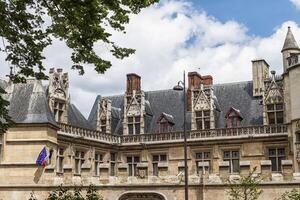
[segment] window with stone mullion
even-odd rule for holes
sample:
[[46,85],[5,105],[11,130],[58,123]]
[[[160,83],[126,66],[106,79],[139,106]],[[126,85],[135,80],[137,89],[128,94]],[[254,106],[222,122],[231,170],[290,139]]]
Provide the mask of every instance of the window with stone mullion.
[[156,155],[153,155],[152,159],[153,171],[153,176],[158,176],[158,163],[161,162],[166,162],[167,160],[167,155],[165,154],[160,154]]
[[130,116],[132,117],[128,117],[128,134],[131,135],[135,135],[140,134],[140,116]]
[[85,161],[84,156],[84,152],[82,151],[76,151],[75,154],[75,174],[81,174],[81,169],[84,162]]
[[283,124],[284,120],[283,119],[284,112],[283,103],[278,103],[274,104],[267,104],[267,112],[268,120],[269,124]]
[[100,154],[96,152],[95,155],[94,160],[94,164],[95,176],[99,176],[100,175],[100,171],[99,167],[102,162],[103,164],[103,158],[102,154]]
[[240,171],[240,167],[239,163],[240,157],[239,151],[234,151],[228,150],[230,151],[224,151],[223,161],[224,159],[224,161],[228,161],[229,163],[229,169],[230,173],[236,173]]
[[210,129],[210,111],[208,110],[205,110],[201,111],[196,111],[195,114],[195,118],[197,130]]
[[269,149],[269,160],[271,160],[271,167],[273,172],[281,172],[282,170],[282,160],[286,159],[285,158],[285,148],[273,148]]
[[[211,168],[211,152],[209,151],[200,151],[202,152],[198,152],[196,153],[196,157],[195,161],[196,159],[197,174],[200,174],[206,172],[204,171],[210,172]],[[199,163],[203,163],[204,162],[208,162],[209,164],[208,168],[207,166],[205,166],[199,167]]]
[[64,149],[62,148],[58,148],[57,155],[57,173],[63,173],[63,169],[64,153]]
[[128,170],[128,176],[137,176],[137,163],[138,165],[140,158],[139,160],[139,156],[127,156]]
[[57,122],[61,122],[64,120],[62,119],[64,110],[65,104],[63,101],[55,100],[54,102],[54,106],[53,110],[55,119]]

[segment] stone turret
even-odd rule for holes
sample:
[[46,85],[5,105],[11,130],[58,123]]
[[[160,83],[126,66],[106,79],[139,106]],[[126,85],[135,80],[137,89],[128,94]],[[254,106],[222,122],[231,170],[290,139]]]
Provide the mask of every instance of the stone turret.
[[295,39],[290,27],[288,27],[288,29],[285,40],[283,47],[281,53],[282,51],[283,61],[283,70],[285,73],[288,67],[289,67],[288,63],[288,59],[287,58],[294,54],[299,54],[300,52],[299,46],[298,45]]

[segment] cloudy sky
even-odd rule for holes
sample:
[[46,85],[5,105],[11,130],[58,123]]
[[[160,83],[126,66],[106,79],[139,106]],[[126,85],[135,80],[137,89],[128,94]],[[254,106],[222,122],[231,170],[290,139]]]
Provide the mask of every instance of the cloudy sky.
[[[159,3],[143,10],[140,14],[131,17],[131,22],[127,26],[127,34],[116,33],[112,36],[115,41],[124,46],[137,49],[135,54],[123,60],[117,60],[111,57],[101,45],[97,46],[97,52],[106,58],[111,59],[113,66],[105,74],[97,75],[91,66],[87,66],[85,76],[78,76],[78,72],[70,70],[70,51],[62,42],[54,42],[54,45],[47,49],[45,53],[47,58],[45,62],[48,68],[53,67],[62,68],[70,74],[70,90],[71,100],[83,113],[87,117],[97,95],[110,95],[124,93],[127,73],[135,72],[142,77],[142,87],[144,91],[171,88],[182,76],[183,70],[190,71],[197,71],[203,75],[212,74],[215,83],[221,83],[251,80],[251,59],[264,58],[278,73],[282,72],[281,50],[288,26],[291,26],[296,40],[300,42],[300,0],[187,0],[163,0]],[[8,72],[8,64],[4,60],[4,55],[0,53],[0,76],[4,77]]]

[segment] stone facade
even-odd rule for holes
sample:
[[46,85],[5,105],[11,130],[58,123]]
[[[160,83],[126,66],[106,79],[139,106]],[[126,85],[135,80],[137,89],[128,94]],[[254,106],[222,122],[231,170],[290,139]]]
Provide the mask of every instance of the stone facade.
[[[184,135],[182,129],[183,115],[183,99],[187,97],[187,127],[189,194],[190,200],[202,200],[229,199],[226,195],[226,180],[247,176],[252,169],[257,168],[256,173],[261,175],[262,181],[259,186],[264,190],[260,199],[273,199],[285,191],[300,187],[299,163],[300,159],[300,66],[299,49],[289,28],[282,52],[283,56],[284,75],[278,76],[273,72],[269,76],[269,65],[263,60],[253,60],[253,81],[249,82],[214,85],[212,76],[202,76],[195,72],[188,73],[188,83],[187,96],[183,97],[183,92],[169,90],[144,92],[141,88],[141,77],[135,74],[127,74],[127,88],[124,95],[104,97],[98,96],[87,121],[70,101],[68,91],[68,76],[60,70],[50,69],[50,80],[47,89],[37,79],[24,84],[0,83],[9,93],[4,97],[11,101],[10,114],[16,122],[16,126],[11,128],[5,133],[0,135],[0,199],[9,200],[28,199],[32,190],[39,199],[45,198],[49,192],[59,185],[71,187],[78,185],[85,187],[93,183],[106,200],[134,200],[138,199],[153,200],[184,200],[184,162],[183,143]],[[43,146],[54,153],[46,167],[38,167],[35,162]]]

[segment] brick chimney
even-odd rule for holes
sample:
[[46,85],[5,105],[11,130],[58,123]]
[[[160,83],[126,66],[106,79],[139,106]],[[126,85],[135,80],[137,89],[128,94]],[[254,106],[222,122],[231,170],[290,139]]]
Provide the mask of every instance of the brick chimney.
[[200,89],[201,84],[206,85],[212,85],[213,83],[213,77],[210,75],[201,76],[198,72],[189,72],[188,75],[188,82],[187,99],[187,108],[189,112],[191,110],[192,102],[192,90],[196,89]]
[[127,88],[126,92],[129,94],[133,94],[132,93],[134,89],[138,94],[141,90],[141,77],[138,75],[134,73],[129,73],[131,74],[127,74]]

